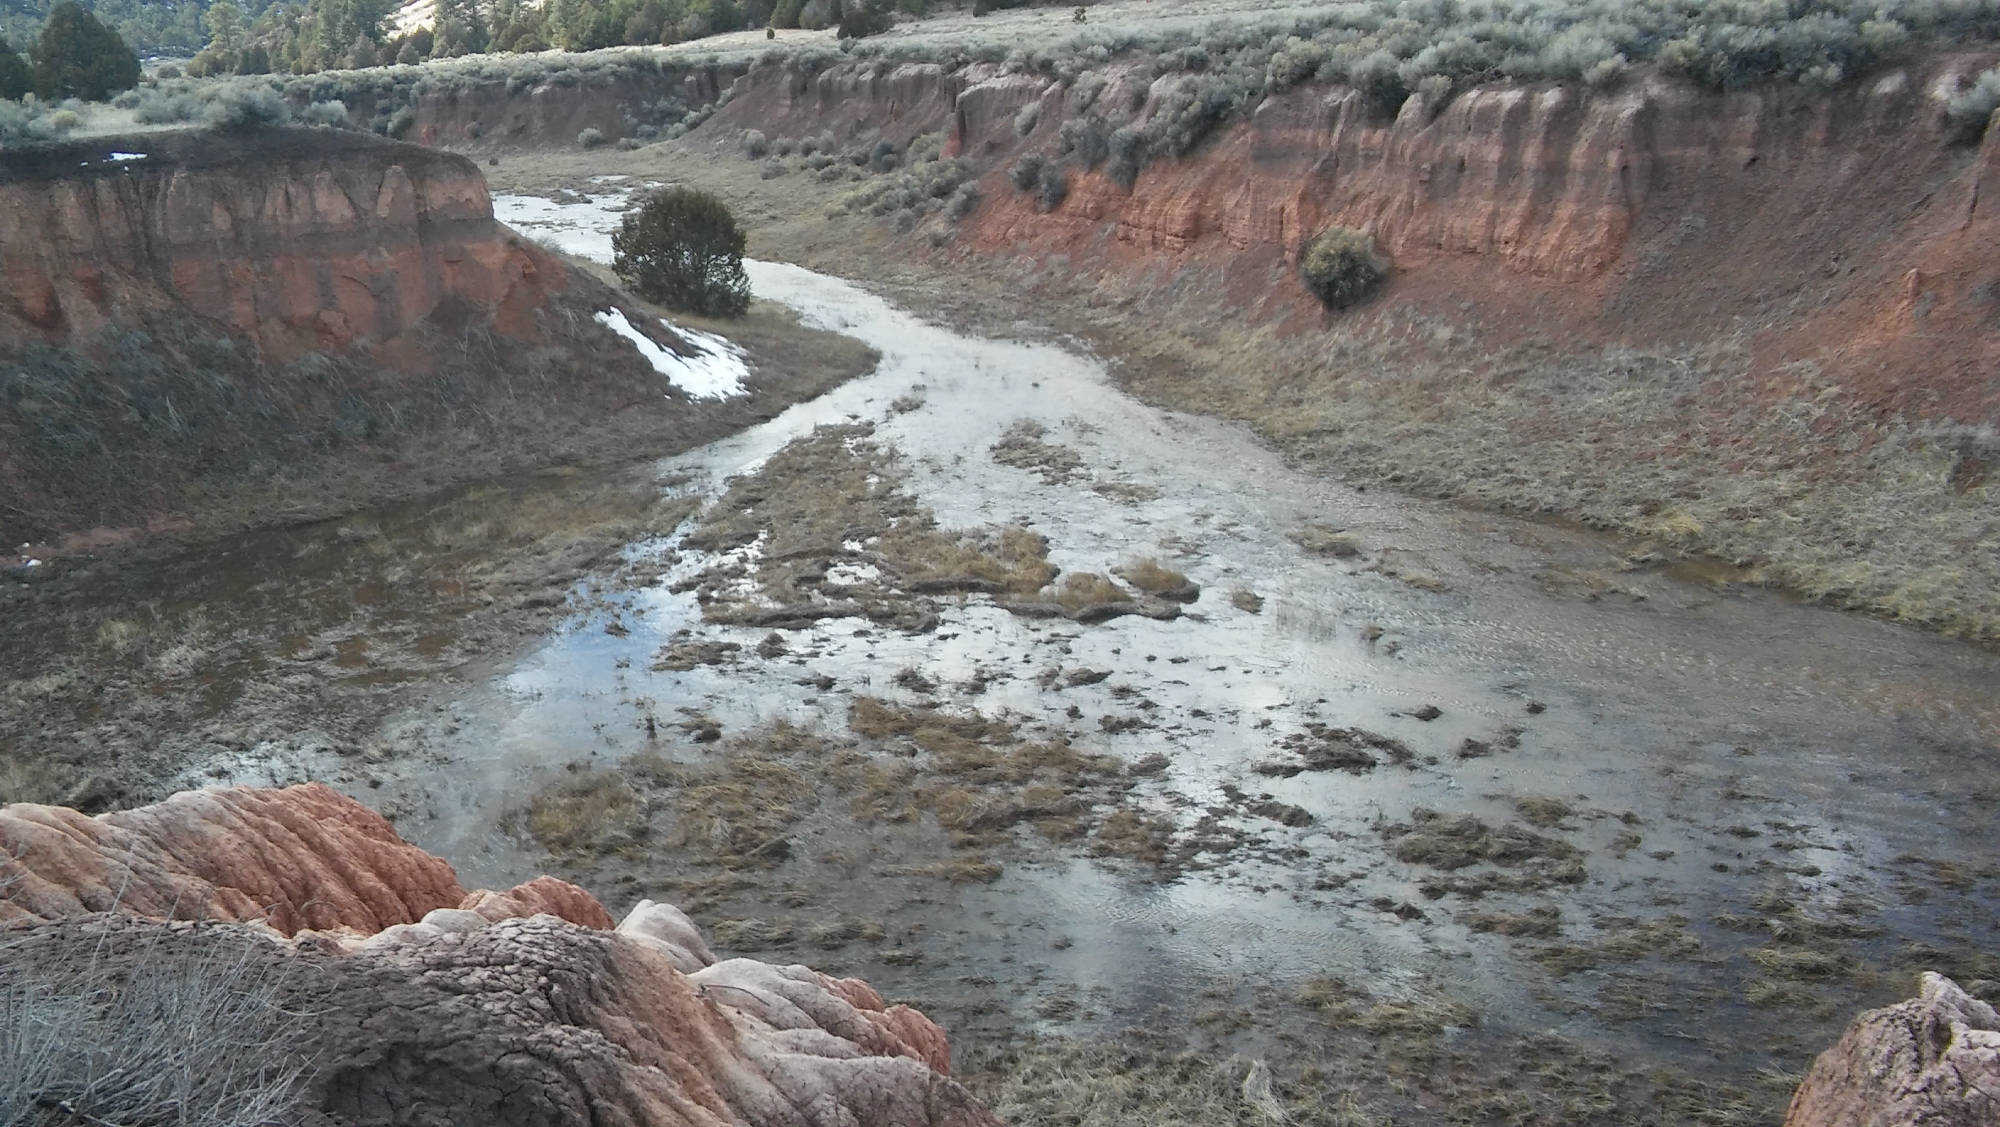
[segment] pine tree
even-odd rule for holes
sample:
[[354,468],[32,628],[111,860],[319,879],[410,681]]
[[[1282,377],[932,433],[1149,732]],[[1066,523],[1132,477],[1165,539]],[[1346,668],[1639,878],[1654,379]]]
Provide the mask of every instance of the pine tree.
[[202,16],[209,30],[208,44],[225,53],[233,53],[243,48],[246,24],[242,8],[232,0],[216,0]]
[[0,99],[16,100],[33,91],[33,75],[27,63],[4,38],[0,38]]
[[614,272],[640,295],[670,308],[723,317],[741,316],[749,306],[749,284],[741,263],[746,240],[728,208],[718,197],[693,189],[678,186],[652,194],[639,209],[627,212],[613,238]]
[[117,92],[137,86],[140,70],[138,59],[121,37],[72,0],[63,0],[51,10],[33,54],[33,80],[36,93],[46,100],[74,97],[89,101],[104,101]]

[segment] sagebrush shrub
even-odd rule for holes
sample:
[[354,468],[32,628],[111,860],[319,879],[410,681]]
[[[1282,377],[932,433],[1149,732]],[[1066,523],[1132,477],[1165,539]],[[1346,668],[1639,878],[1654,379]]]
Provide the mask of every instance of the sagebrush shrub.
[[1970,86],[1948,100],[1946,106],[1946,119],[1955,140],[1964,143],[1975,143],[1983,137],[1996,109],[2000,109],[2000,67],[1995,67],[1980,74]]
[[748,309],[749,284],[741,262],[746,239],[726,204],[714,195],[686,187],[672,187],[655,193],[624,217],[619,231],[613,234],[614,272],[639,295],[671,308],[712,316],[740,316]]
[[230,129],[285,125],[292,120],[292,107],[273,87],[261,86],[224,88],[208,101],[201,113],[202,121],[213,129]]
[[1036,187],[1040,180],[1046,159],[1038,154],[1027,154],[1020,158],[1010,169],[1010,180],[1018,190],[1027,191]]
[[1300,271],[1305,287],[1329,309],[1343,309],[1367,299],[1387,276],[1388,264],[1377,252],[1372,236],[1350,228],[1332,227],[1324,231],[1310,244],[1301,260]]
[[1051,211],[1060,206],[1066,198],[1069,186],[1067,169],[1058,163],[1048,162],[1043,165],[1040,171],[1037,187],[1039,209],[1044,212]]

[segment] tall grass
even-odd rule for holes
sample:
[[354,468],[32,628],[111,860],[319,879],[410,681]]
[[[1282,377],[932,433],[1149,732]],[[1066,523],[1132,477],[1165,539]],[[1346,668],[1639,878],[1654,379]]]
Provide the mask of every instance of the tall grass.
[[[0,944],[0,1127],[57,1122],[179,1125],[183,1127],[257,1127],[290,1120],[299,1109],[313,1067],[305,1049],[314,1014],[299,1002],[304,993],[291,968],[260,948],[269,941],[239,928],[227,937],[208,930],[181,931],[147,923],[113,934],[71,924],[32,929]],[[137,948],[119,941],[115,959],[104,941],[142,935]]]

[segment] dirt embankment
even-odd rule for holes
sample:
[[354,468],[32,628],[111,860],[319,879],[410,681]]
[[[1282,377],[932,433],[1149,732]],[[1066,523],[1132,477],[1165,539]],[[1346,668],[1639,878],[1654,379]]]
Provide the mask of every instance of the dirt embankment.
[[110,326],[132,327],[148,315],[199,317],[250,343],[264,359],[283,364],[309,351],[334,352],[357,346],[380,348],[446,307],[460,320],[485,319],[502,335],[531,343],[542,336],[534,315],[569,284],[562,263],[495,224],[484,179],[466,158],[342,132],[295,130],[244,135],[179,133],[75,144],[13,158],[0,174],[0,266],[7,296],[0,303],[0,340],[77,346]]
[[[1110,66],[1076,82],[978,64],[950,72],[936,65],[846,66],[812,75],[773,65],[752,70],[705,130],[757,128],[773,137],[831,129],[838,138],[869,130],[899,144],[923,132],[947,131],[946,153],[974,161],[986,201],[961,224],[954,254],[1062,256],[1070,267],[1101,278],[1195,269],[1219,276],[1234,309],[1294,332],[1320,327],[1322,314],[1293,273],[1305,243],[1330,225],[1370,231],[1393,264],[1394,280],[1374,310],[1411,307],[1473,319],[1488,332],[1635,344],[1684,343],[1748,330],[1761,375],[1782,384],[1785,366],[1808,361],[1874,408],[1972,425],[2000,420],[2000,323],[1993,318],[1992,253],[2000,243],[2000,213],[1981,199],[2000,147],[1954,144],[1943,114],[1945,96],[1992,59],[1970,54],[1879,75],[1831,93],[1784,86],[1721,94],[1652,76],[1605,93],[1555,85],[1474,87],[1438,105],[1417,94],[1389,112],[1351,88],[1309,84],[1268,96],[1245,118],[1223,125],[1184,157],[1149,160],[1128,187],[1061,135],[1089,122],[1101,138],[1122,127],[1142,131],[1170,109],[1171,82],[1144,65]],[[1033,152],[1066,167],[1067,195],[1055,206],[1006,182],[1014,158]]]
[[[171,133],[102,140],[12,157],[0,171],[0,543],[45,545],[66,537],[72,549],[127,539],[134,530],[204,530],[296,520],[552,462],[629,458],[648,451],[678,448],[766,417],[855,366],[829,336],[792,328],[769,354],[752,356],[749,393],[725,401],[694,401],[594,315],[616,307],[670,352],[689,354],[694,347],[660,325],[654,312],[496,222],[479,167],[464,157],[337,130]],[[791,337],[827,338],[827,362],[819,364]]]

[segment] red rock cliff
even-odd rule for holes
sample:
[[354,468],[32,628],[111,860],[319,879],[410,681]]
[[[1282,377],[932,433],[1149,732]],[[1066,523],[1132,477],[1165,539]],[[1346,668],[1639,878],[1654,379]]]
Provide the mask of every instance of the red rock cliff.
[[[1575,343],[1685,343],[1747,333],[1766,377],[1799,360],[1819,365],[1869,405],[1908,416],[1978,423],[2000,420],[2000,320],[1992,317],[2000,227],[1986,182],[2000,147],[1953,144],[1941,120],[1946,96],[1993,59],[1976,52],[1872,76],[1833,93],[1783,86],[1721,94],[1652,75],[1601,93],[1577,87],[1499,85],[1462,90],[1440,106],[1416,95],[1386,114],[1346,86],[1306,85],[1267,97],[1246,116],[1222,124],[1183,158],[1155,156],[1128,188],[1073,161],[1068,197],[1049,214],[1007,181],[1006,169],[1022,152],[1058,156],[1061,123],[1091,114],[1107,128],[1143,128],[1168,106],[1177,77],[1117,63],[1078,83],[976,63],[951,72],[932,66],[856,63],[808,76],[777,66],[751,70],[708,128],[727,142],[743,127],[794,137],[829,126],[841,137],[872,128],[895,141],[936,129],[984,174],[983,201],[942,254],[1062,256],[1066,269],[1118,281],[1186,271],[1216,283],[1245,314],[1299,328],[1318,325],[1320,313],[1291,270],[1309,238],[1331,224],[1369,230],[1394,262],[1395,277],[1376,311],[1408,306],[1473,320],[1499,338],[1535,333]],[[1016,136],[1017,114],[1039,104],[1028,135]]]
[[130,325],[148,316],[201,318],[255,343],[266,359],[281,362],[303,353],[382,344],[434,315],[488,317],[504,335],[533,336],[535,312],[566,280],[559,263],[495,224],[484,180],[469,159],[344,131],[296,129],[227,133],[161,133],[63,146],[0,157],[0,338],[74,344],[111,323]]

